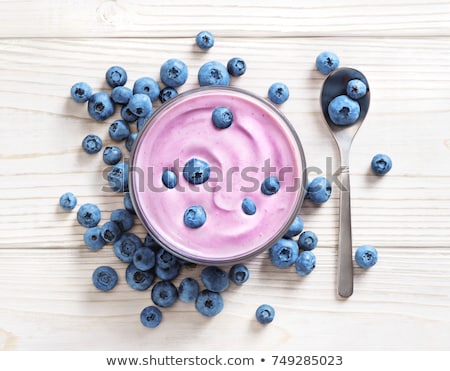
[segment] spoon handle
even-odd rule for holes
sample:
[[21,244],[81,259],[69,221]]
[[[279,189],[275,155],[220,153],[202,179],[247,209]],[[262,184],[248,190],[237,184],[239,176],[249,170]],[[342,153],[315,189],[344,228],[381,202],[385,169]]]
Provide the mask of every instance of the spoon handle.
[[351,207],[350,188],[349,166],[348,165],[343,167],[341,175],[341,184],[342,188],[340,194],[339,234],[338,247],[338,268],[337,272],[338,276],[337,281],[337,287],[338,295],[342,297],[350,297],[353,292],[353,272],[352,249]]

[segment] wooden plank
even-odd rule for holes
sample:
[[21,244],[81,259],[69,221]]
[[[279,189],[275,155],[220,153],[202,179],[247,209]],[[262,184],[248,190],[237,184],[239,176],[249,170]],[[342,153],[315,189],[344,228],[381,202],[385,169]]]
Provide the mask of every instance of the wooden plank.
[[[370,243],[378,246],[419,247],[427,246],[446,247],[450,238],[450,180],[448,169],[450,135],[448,102],[450,98],[450,52],[444,39],[327,39],[237,40],[221,39],[222,45],[206,54],[194,51],[184,39],[153,40],[133,39],[85,39],[1,40],[0,47],[0,78],[3,82],[0,92],[0,110],[4,125],[10,125],[0,136],[0,200],[0,249],[17,248],[74,248],[82,245],[83,228],[77,225],[75,212],[65,213],[57,207],[58,198],[64,191],[72,191],[79,197],[79,204],[96,201],[104,212],[103,221],[107,220],[111,211],[122,206],[122,196],[103,192],[106,182],[101,154],[89,157],[81,149],[80,144],[84,136],[90,133],[99,134],[107,145],[112,143],[107,134],[108,123],[96,123],[88,118],[85,105],[75,104],[69,97],[70,86],[76,81],[85,80],[96,90],[107,90],[103,78],[105,70],[112,64],[122,64],[129,72],[130,86],[139,76],[148,75],[157,78],[160,64],[167,58],[178,57],[186,61],[190,69],[189,81],[180,91],[197,87],[196,72],[204,61],[214,59],[225,63],[231,56],[240,55],[248,62],[248,72],[239,79],[233,79],[232,84],[265,96],[268,85],[277,80],[288,82],[291,92],[291,99],[280,107],[296,128],[303,144],[311,176],[333,174],[339,167],[336,148],[319,113],[318,97],[324,77],[314,70],[314,57],[332,44],[341,57],[343,65],[355,66],[365,72],[371,84],[372,102],[368,117],[354,143],[351,160],[354,238],[355,244]],[[337,235],[338,189],[335,185],[331,201],[318,208],[306,201],[302,211],[306,228],[316,231],[323,246],[335,247]],[[390,154],[394,162],[393,170],[384,179],[370,175],[369,166],[371,157],[379,151]]]
[[51,0],[27,1],[1,0],[0,5],[1,37],[129,37],[161,38],[174,37],[186,37],[192,40],[201,29],[207,29],[221,37],[227,36],[237,38],[263,36],[276,38],[283,36],[450,36],[450,3],[445,0],[435,0],[431,3],[420,0],[388,0],[364,2],[319,0],[314,2],[284,0],[273,2],[257,0],[245,1],[233,0],[218,4],[205,0],[186,1],[178,0],[160,2],[140,0],[109,0],[55,1]]
[[[114,256],[109,246],[98,252],[91,252],[84,249],[51,250],[33,249],[0,249],[0,349],[67,350],[190,350],[234,350],[296,350],[300,349],[337,350],[374,349],[408,350],[413,349],[446,350],[450,340],[450,324],[448,316],[450,288],[450,257],[446,248],[427,249],[428,258],[424,260],[423,251],[417,249],[386,247],[379,249],[380,257],[379,264],[367,271],[355,269],[355,294],[347,301],[336,300],[334,285],[336,254],[328,249],[316,248],[318,262],[316,270],[306,278],[299,277],[293,269],[280,270],[272,266],[264,253],[248,263],[251,277],[247,283],[240,287],[233,285],[223,293],[225,308],[217,317],[209,319],[200,315],[191,304],[177,302],[173,307],[163,309],[163,321],[157,329],[146,329],[139,322],[139,312],[151,303],[149,291],[140,292],[132,290],[126,283],[124,277],[126,265]],[[111,265],[119,273],[119,284],[110,293],[100,293],[91,284],[91,272],[99,265]],[[276,307],[276,320],[263,329],[254,319],[254,311],[261,303],[268,303]],[[174,281],[177,286],[183,277],[199,278],[201,267],[183,269],[180,277]],[[184,341],[189,333],[190,342]]]

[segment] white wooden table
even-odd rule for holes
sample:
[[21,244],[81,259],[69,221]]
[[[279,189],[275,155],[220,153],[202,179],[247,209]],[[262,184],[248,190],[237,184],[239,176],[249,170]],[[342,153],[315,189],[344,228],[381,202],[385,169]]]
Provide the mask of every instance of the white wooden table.
[[[324,350],[449,350],[450,342],[450,1],[437,0],[430,3],[418,0],[374,1],[224,1],[224,6],[213,6],[209,0],[175,1],[13,1],[1,0],[0,11],[0,349],[35,350]],[[94,123],[87,115],[86,108],[71,101],[68,90],[75,81],[88,81],[95,90],[106,89],[103,74],[113,63],[127,68],[130,83],[143,75],[158,77],[160,64],[172,56],[184,60],[190,68],[189,80],[180,92],[197,86],[196,71],[207,60],[225,61],[237,55],[247,60],[248,72],[231,83],[265,97],[270,83],[283,80],[290,86],[291,98],[281,108],[294,125],[303,143],[308,165],[333,172],[338,168],[336,147],[320,114],[318,97],[324,77],[314,69],[315,56],[323,50],[333,50],[341,57],[341,65],[359,68],[367,76],[371,87],[371,105],[369,114],[354,143],[351,155],[354,245],[371,244],[379,249],[379,263],[367,272],[355,269],[355,293],[349,300],[338,300],[335,291],[338,203],[339,189],[335,188],[331,200],[319,208],[306,201],[301,213],[306,228],[318,233],[317,268],[308,278],[298,277],[293,269],[281,270],[272,267],[265,253],[247,262],[252,278],[242,287],[233,286],[224,294],[225,308],[221,314],[209,320],[195,311],[194,306],[180,302],[163,312],[164,320],[157,329],[145,329],[139,322],[140,309],[151,304],[149,292],[132,291],[124,280],[125,265],[119,262],[109,246],[96,253],[87,250],[82,242],[84,229],[77,224],[75,212],[61,212],[57,199],[66,190],[76,193],[79,203],[94,202],[102,208],[104,222],[111,211],[123,205],[120,195],[102,193],[104,165],[100,155],[87,157],[79,143],[90,132],[100,135],[109,144],[108,123]],[[91,283],[91,272],[102,263],[115,267],[121,276],[118,286],[109,293],[99,293]],[[372,156],[381,151],[393,158],[393,170],[382,179],[370,175],[369,166]],[[264,328],[254,320],[255,308],[264,302],[276,307],[276,320]],[[206,53],[193,46],[196,33],[206,28],[216,36],[216,46]],[[178,280],[189,275],[198,278],[201,267],[185,269]],[[143,238],[145,230],[139,225],[133,230]]]

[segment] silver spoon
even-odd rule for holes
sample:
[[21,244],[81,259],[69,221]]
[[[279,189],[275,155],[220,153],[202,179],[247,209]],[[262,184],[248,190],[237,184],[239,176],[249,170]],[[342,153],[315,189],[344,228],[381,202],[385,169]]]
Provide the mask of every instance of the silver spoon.
[[[351,207],[349,165],[349,155],[352,142],[364,119],[369,109],[370,97],[370,90],[367,80],[363,74],[357,70],[350,68],[338,68],[327,77],[323,84],[320,99],[322,112],[330,130],[335,140],[339,150],[341,171],[340,178],[340,201],[339,224],[338,255],[337,284],[337,291],[339,296],[344,297],[348,297],[352,295],[353,291],[353,271],[352,248]],[[360,114],[358,119],[354,124],[342,126],[336,125],[332,122],[328,113],[328,104],[337,96],[346,94],[346,87],[348,82],[354,79],[358,79],[364,82],[367,88],[367,92],[363,97],[357,100],[360,106]]]

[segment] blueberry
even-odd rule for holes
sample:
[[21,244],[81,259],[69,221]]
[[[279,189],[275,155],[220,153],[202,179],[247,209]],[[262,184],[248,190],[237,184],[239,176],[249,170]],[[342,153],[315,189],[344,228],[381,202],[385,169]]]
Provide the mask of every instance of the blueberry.
[[317,247],[318,242],[318,238],[316,234],[314,232],[310,231],[303,231],[300,235],[298,241],[297,241],[299,248],[306,251],[310,251]]
[[307,191],[307,196],[314,204],[318,205],[324,203],[329,200],[332,192],[332,187],[330,182],[324,177],[320,176],[315,178],[308,184]]
[[371,165],[371,169],[374,174],[379,176],[384,175],[390,171],[392,167],[392,162],[391,158],[387,155],[383,154],[377,154],[372,158]]
[[83,82],[79,82],[74,84],[71,88],[71,96],[74,101],[78,103],[83,103],[87,101],[88,101],[92,94],[92,90],[90,86],[87,83]]
[[269,87],[268,92],[268,96],[271,102],[275,103],[276,104],[281,104],[287,101],[289,97],[289,90],[286,84],[285,84],[281,82],[275,82]]
[[275,245],[269,248],[269,256],[271,263],[275,266],[279,268],[287,268],[294,264],[298,257],[299,253],[299,248],[297,244],[294,240],[281,238]]
[[222,297],[220,293],[214,292],[207,290],[202,290],[197,297],[195,303],[195,307],[197,311],[203,315],[208,317],[212,317],[220,313],[223,309],[224,305]]
[[215,127],[219,129],[224,129],[230,127],[233,121],[233,115],[231,111],[228,107],[219,107],[215,108],[212,114],[212,121]]
[[117,223],[110,221],[108,221],[102,225],[101,230],[101,235],[104,240],[108,243],[114,243],[119,240],[122,234],[120,228],[117,224]]
[[92,276],[93,283],[96,288],[102,291],[108,291],[113,289],[116,285],[118,281],[118,276],[116,272],[112,267],[106,266],[101,266],[96,268]]
[[71,192],[67,192],[63,194],[62,194],[59,199],[59,204],[62,209],[66,211],[69,211],[74,209],[77,203],[77,199],[75,195]]
[[195,158],[193,158],[187,161],[183,169],[183,176],[189,183],[194,184],[201,184],[205,182],[209,179],[210,173],[210,169],[209,164],[205,161]]
[[278,178],[274,176],[270,176],[265,179],[264,180],[261,185],[261,192],[264,194],[268,195],[272,195],[278,192],[280,188],[280,184]]
[[133,147],[133,145],[138,135],[137,131],[130,134],[130,135],[127,139],[125,145],[128,151],[131,152]]
[[78,223],[84,227],[89,228],[97,226],[101,219],[101,214],[100,210],[97,205],[91,203],[88,203],[81,205],[77,212],[77,219]]
[[215,39],[212,33],[208,31],[201,31],[196,35],[196,39],[195,40],[198,47],[203,50],[207,50],[214,46]]
[[151,101],[151,102],[155,102],[158,98],[160,93],[160,88],[157,82],[153,78],[147,77],[141,77],[135,81],[133,88],[133,94],[138,94],[140,93],[148,95]]
[[117,86],[112,90],[111,97],[114,102],[120,104],[127,105],[130,99],[133,95],[133,93],[131,89],[127,87],[123,86]]
[[131,133],[129,125],[126,121],[122,120],[116,120],[110,125],[109,130],[109,134],[112,140],[119,142],[127,138],[130,134]]
[[93,154],[97,153],[101,150],[102,146],[102,142],[101,138],[94,134],[89,134],[83,139],[82,143],[82,147],[85,152],[89,154]]
[[193,302],[195,301],[199,293],[200,289],[199,283],[194,278],[186,277],[180,283],[178,288],[179,298],[181,301],[186,303]]
[[162,313],[157,307],[153,306],[146,306],[141,312],[140,316],[140,320],[143,326],[151,328],[155,328],[156,327],[161,323],[162,319]]
[[177,258],[172,254],[168,251],[163,248],[159,248],[156,253],[156,266],[158,266],[164,269],[169,268],[177,263]]
[[132,263],[130,263],[127,268],[125,273],[126,281],[131,288],[135,290],[142,291],[147,290],[152,284],[155,278],[153,272],[149,271],[143,271],[139,269]]
[[339,59],[337,55],[335,53],[327,51],[324,51],[317,56],[316,61],[316,66],[320,73],[327,75],[331,72],[338,68],[339,64]]
[[153,286],[151,294],[151,298],[154,303],[160,307],[169,307],[173,305],[176,301],[178,296],[178,291],[176,287],[169,281],[159,281]]
[[110,188],[116,192],[128,192],[128,174],[129,176],[128,162],[120,162],[112,167],[108,173],[108,181]]
[[152,111],[152,103],[148,95],[144,94],[134,94],[131,98],[128,104],[128,107],[132,113],[134,115],[139,118],[140,117],[147,117]]
[[355,261],[358,266],[364,269],[370,268],[371,267],[377,263],[378,258],[378,254],[376,248],[371,246],[365,245],[361,245],[363,246],[358,247],[355,253]]
[[154,251],[150,248],[145,246],[142,246],[136,250],[133,256],[133,262],[136,267],[140,270],[145,271],[152,269],[155,265],[155,255]]
[[206,221],[207,216],[205,211],[203,207],[198,205],[194,205],[194,206],[189,207],[185,210],[184,217],[184,223],[187,227],[192,228],[198,228],[202,226]]
[[136,235],[132,233],[125,233],[117,240],[116,240],[113,246],[113,250],[116,256],[122,261],[126,263],[132,262],[134,257],[135,252],[142,247],[142,242],[140,238]]
[[125,232],[130,230],[134,225],[134,217],[128,210],[124,209],[116,209],[111,212],[110,220],[116,223],[119,227],[122,232]]
[[144,237],[144,241],[143,246],[152,249],[155,253],[155,257],[156,259],[156,254],[161,248],[161,247],[154,239],[151,235],[147,233],[145,239]]
[[231,75],[236,77],[239,76],[243,75],[246,71],[246,64],[244,60],[241,58],[235,57],[231,59],[230,59],[227,64],[227,69],[230,74]]
[[178,94],[177,90],[175,88],[171,87],[165,87],[160,91],[159,98],[162,104],[169,100],[177,96]]
[[249,278],[249,271],[247,267],[243,264],[240,263],[233,265],[230,269],[229,273],[229,277],[232,282],[238,285],[241,285],[246,282]]
[[97,226],[96,227],[92,227],[87,229],[84,234],[84,241],[87,247],[91,250],[99,250],[105,246],[106,242],[101,235],[101,228]]
[[225,290],[229,287],[229,278],[227,272],[220,268],[216,266],[208,266],[202,270],[201,275],[201,279],[206,289],[215,292],[221,292]]
[[286,238],[291,238],[295,236],[296,236],[302,232],[304,226],[302,218],[298,215],[297,215],[292,223],[289,227],[287,231],[284,235],[283,237]]
[[230,82],[230,76],[225,66],[219,62],[211,61],[212,62],[207,62],[201,66],[198,72],[198,79],[200,86],[218,85],[219,86],[228,86]]
[[267,304],[261,304],[257,309],[255,315],[258,322],[262,324],[266,324],[270,323],[274,320],[275,312],[274,308],[271,306]]
[[360,106],[358,102],[350,98],[346,95],[341,95],[336,97],[329,103],[328,108],[328,113],[332,122],[336,125],[344,126],[354,124],[358,120],[360,113]]
[[99,92],[92,95],[91,96],[88,101],[88,112],[91,118],[97,121],[103,121],[112,116],[115,110],[115,106],[113,101],[109,94],[103,92]]
[[136,214],[133,203],[132,202],[131,196],[129,192],[125,192],[124,195],[124,208],[130,212],[131,214],[136,215]]
[[188,75],[188,69],[186,64],[182,61],[176,58],[172,58],[163,63],[160,69],[160,77],[162,82],[169,87],[174,88],[178,87],[182,85],[187,81]]
[[367,91],[367,87],[365,83],[362,81],[358,79],[355,79],[351,80],[347,83],[346,92],[349,97],[353,99],[357,99],[361,98],[365,95]]
[[118,86],[122,86],[126,84],[127,80],[127,74],[123,67],[117,66],[112,66],[106,71],[105,78],[107,82],[110,87],[114,88]]
[[241,207],[245,214],[250,215],[254,215],[256,212],[256,206],[253,200],[249,198],[244,198],[242,202]]
[[166,280],[169,281],[174,279],[177,278],[180,273],[181,269],[181,265],[177,260],[173,265],[167,268],[163,268],[157,265],[156,264],[155,271],[155,272],[158,278],[162,280]]
[[136,128],[137,126],[137,131],[140,132],[143,128],[149,119],[153,112],[153,110],[149,115],[144,117],[140,117],[137,119],[137,123]]
[[118,163],[122,158],[122,152],[120,148],[116,146],[108,146],[104,148],[103,157],[103,161],[108,165],[114,165]]
[[177,177],[176,173],[171,170],[167,169],[163,172],[162,177],[162,181],[165,186],[170,189],[175,188],[177,184]]
[[123,120],[129,123],[135,122],[138,118],[136,115],[134,115],[130,108],[128,104],[123,106],[120,113],[121,115],[122,120]]
[[301,252],[295,263],[296,272],[301,276],[305,276],[310,274],[314,269],[316,265],[316,258],[313,252],[309,251],[305,251]]

